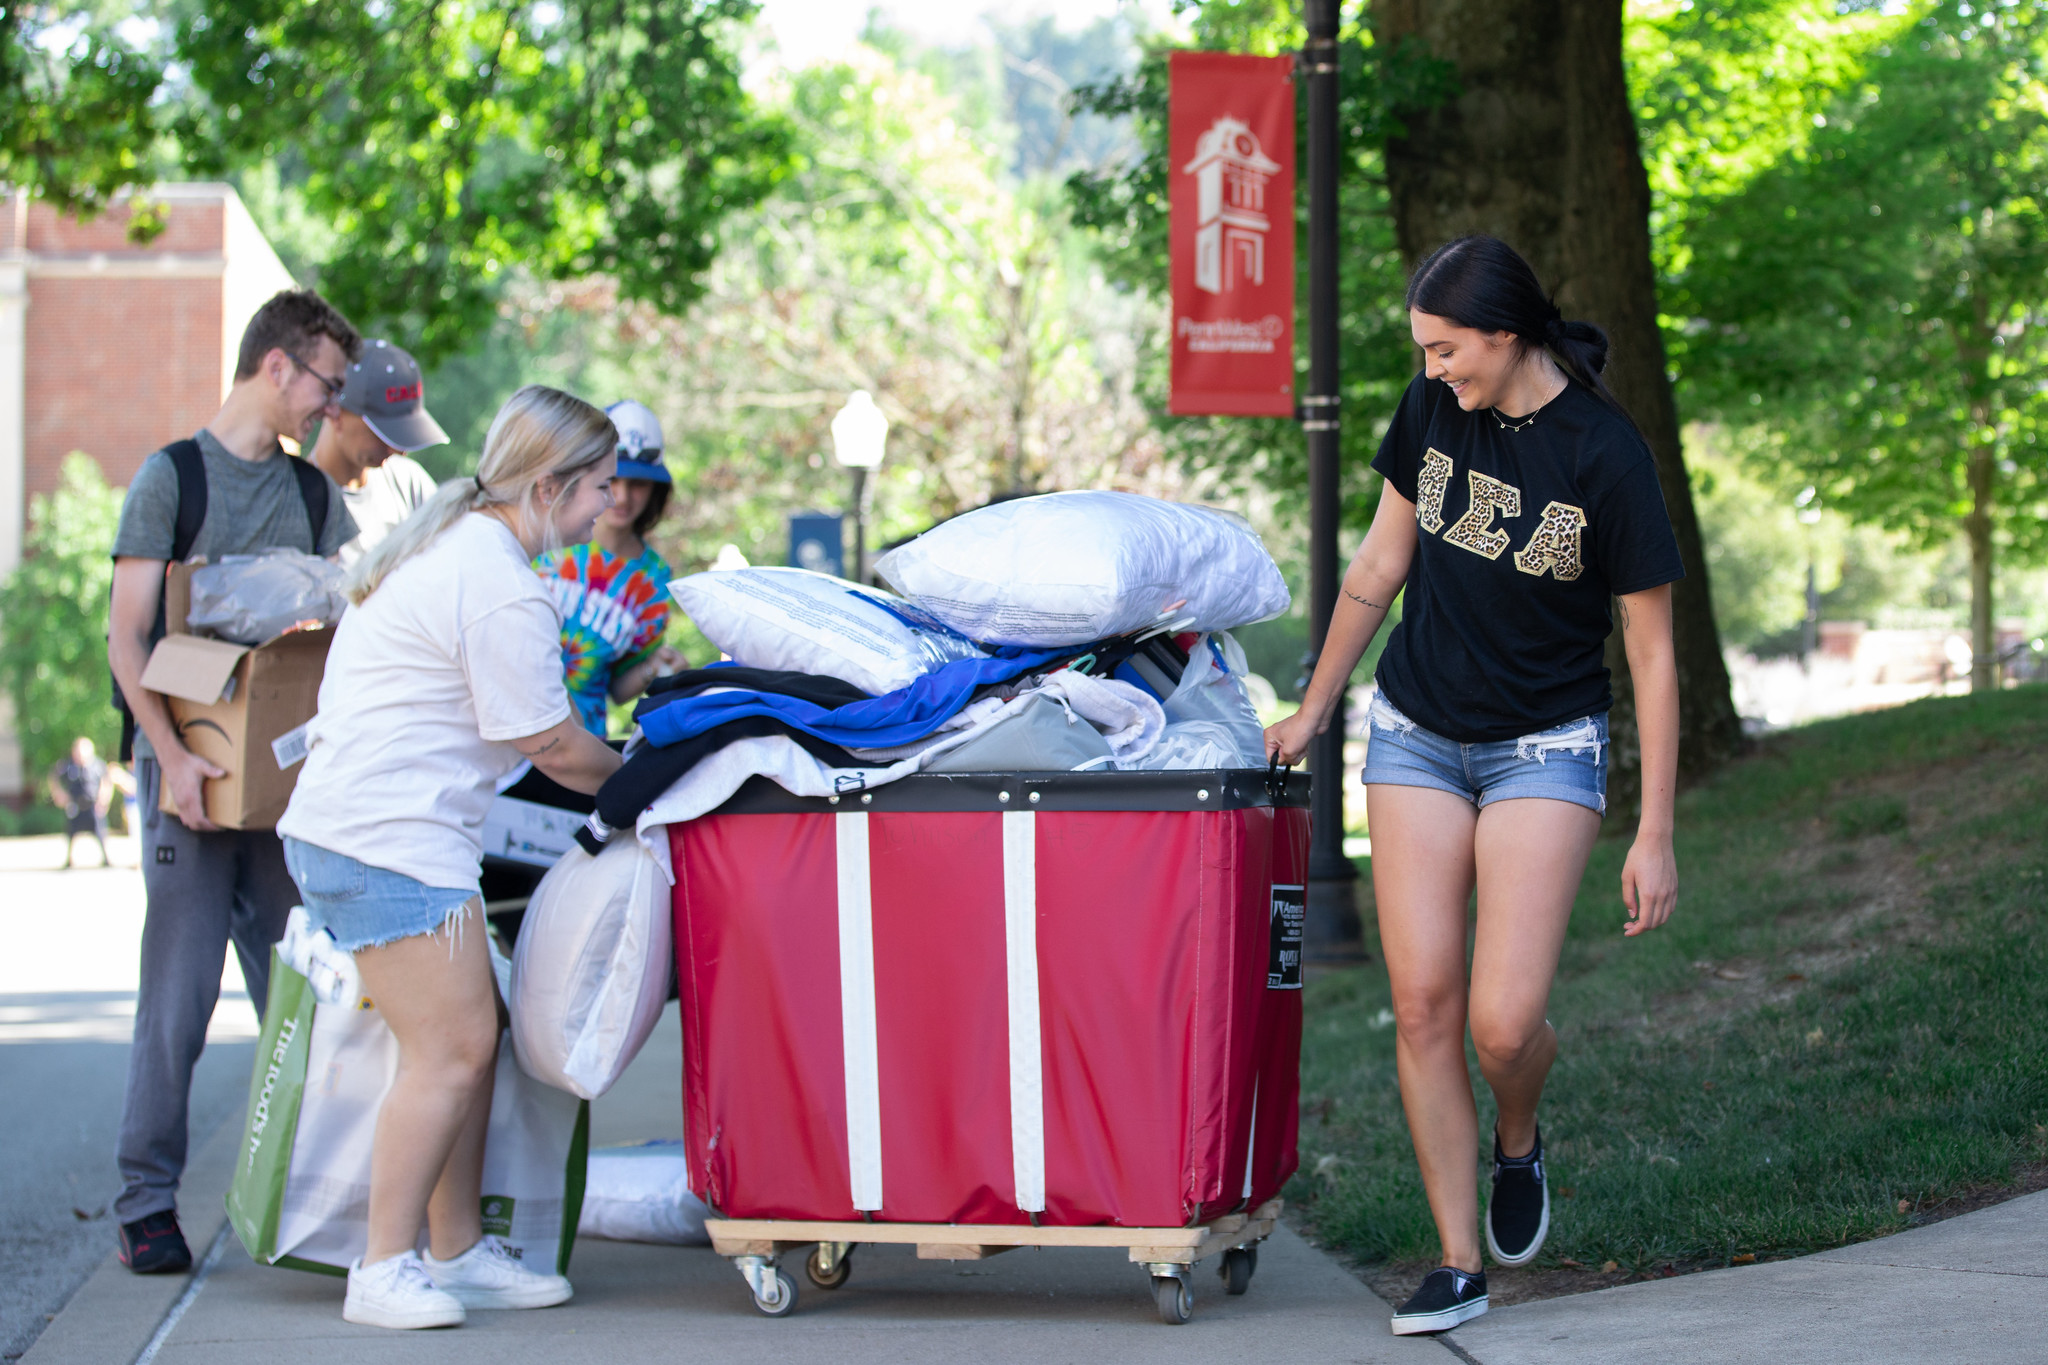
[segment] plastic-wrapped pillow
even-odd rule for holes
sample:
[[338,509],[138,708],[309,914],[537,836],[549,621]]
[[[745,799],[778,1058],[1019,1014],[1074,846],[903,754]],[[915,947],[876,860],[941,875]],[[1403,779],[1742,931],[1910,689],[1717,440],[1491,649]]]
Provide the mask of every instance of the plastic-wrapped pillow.
[[933,617],[886,592],[801,568],[761,567],[699,573],[671,582],[670,594],[706,637],[732,660],[749,667],[833,676],[874,695],[897,691],[949,662],[982,656],[977,646]]
[[651,1034],[667,1000],[672,958],[670,890],[665,873],[636,839],[616,838],[595,857],[574,846],[545,874],[531,898],[517,938],[505,995],[518,1064],[533,1079],[591,1100],[603,1094],[614,1084]]
[[1171,619],[1179,629],[1225,630],[1278,616],[1290,606],[1286,583],[1255,531],[1240,519],[1223,511],[1126,493],[1077,490],[997,503],[954,518],[876,560],[876,571],[897,590],[961,635],[991,644],[1042,647],[1081,645]]

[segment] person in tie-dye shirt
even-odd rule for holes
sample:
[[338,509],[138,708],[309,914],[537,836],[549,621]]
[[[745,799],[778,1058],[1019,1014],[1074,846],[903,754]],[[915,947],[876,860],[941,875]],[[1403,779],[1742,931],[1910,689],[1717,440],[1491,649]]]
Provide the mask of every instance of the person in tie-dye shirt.
[[670,567],[644,540],[667,508],[673,480],[663,461],[663,437],[657,417],[643,404],[628,399],[606,409],[619,433],[618,472],[612,483],[613,506],[598,517],[591,542],[543,556],[535,565],[563,613],[563,665],[570,698],[585,728],[602,738],[607,734],[608,702],[624,703],[644,692],[656,676],[682,668],[685,661],[678,651],[662,643],[671,610],[667,587],[672,575]]

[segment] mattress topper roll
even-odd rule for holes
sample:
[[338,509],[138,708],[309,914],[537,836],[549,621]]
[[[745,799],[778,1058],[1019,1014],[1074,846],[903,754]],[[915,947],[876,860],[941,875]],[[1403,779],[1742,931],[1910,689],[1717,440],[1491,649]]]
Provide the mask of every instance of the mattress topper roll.
[[702,572],[672,581],[668,588],[674,600],[714,645],[736,662],[748,667],[836,677],[874,696],[897,691],[946,664],[983,655],[976,645],[918,608],[886,592],[801,568],[762,567]]
[[1228,512],[1128,493],[1076,490],[1011,500],[965,513],[880,556],[874,568],[892,587],[959,634],[986,644],[1043,647],[1080,645],[1158,624],[1197,630],[1226,630],[1279,616],[1291,601],[1281,572],[1250,525]]

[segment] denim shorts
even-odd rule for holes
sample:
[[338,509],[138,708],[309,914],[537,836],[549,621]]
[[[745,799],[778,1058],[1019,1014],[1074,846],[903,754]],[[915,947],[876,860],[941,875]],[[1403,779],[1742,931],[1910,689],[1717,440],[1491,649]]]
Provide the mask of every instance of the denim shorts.
[[1607,771],[1604,759],[1608,738],[1607,713],[1583,717],[1506,742],[1462,743],[1442,737],[1410,720],[1376,689],[1368,709],[1367,755],[1362,776],[1363,783],[1423,787],[1454,793],[1481,808],[1503,799],[1546,798],[1580,804],[1604,816]]
[[326,928],[341,949],[352,952],[439,930],[478,894],[474,888],[434,888],[403,874],[373,866],[289,836],[283,836],[285,863],[299,890],[313,928]]

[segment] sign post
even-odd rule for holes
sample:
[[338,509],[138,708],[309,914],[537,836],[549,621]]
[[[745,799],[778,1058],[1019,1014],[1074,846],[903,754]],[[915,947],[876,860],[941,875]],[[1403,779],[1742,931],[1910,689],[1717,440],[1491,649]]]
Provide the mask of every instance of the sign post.
[[[1340,360],[1338,252],[1338,42],[1340,0],[1304,0],[1307,41],[1302,63],[1308,84],[1310,358],[1308,388],[1300,408],[1307,446],[1310,492],[1310,654],[1320,658],[1341,585],[1340,526]],[[1355,960],[1361,933],[1355,901],[1356,868],[1343,853],[1345,702],[1341,696],[1330,727],[1311,742],[1307,758],[1314,780],[1311,795],[1311,834],[1304,947],[1310,961]]]

